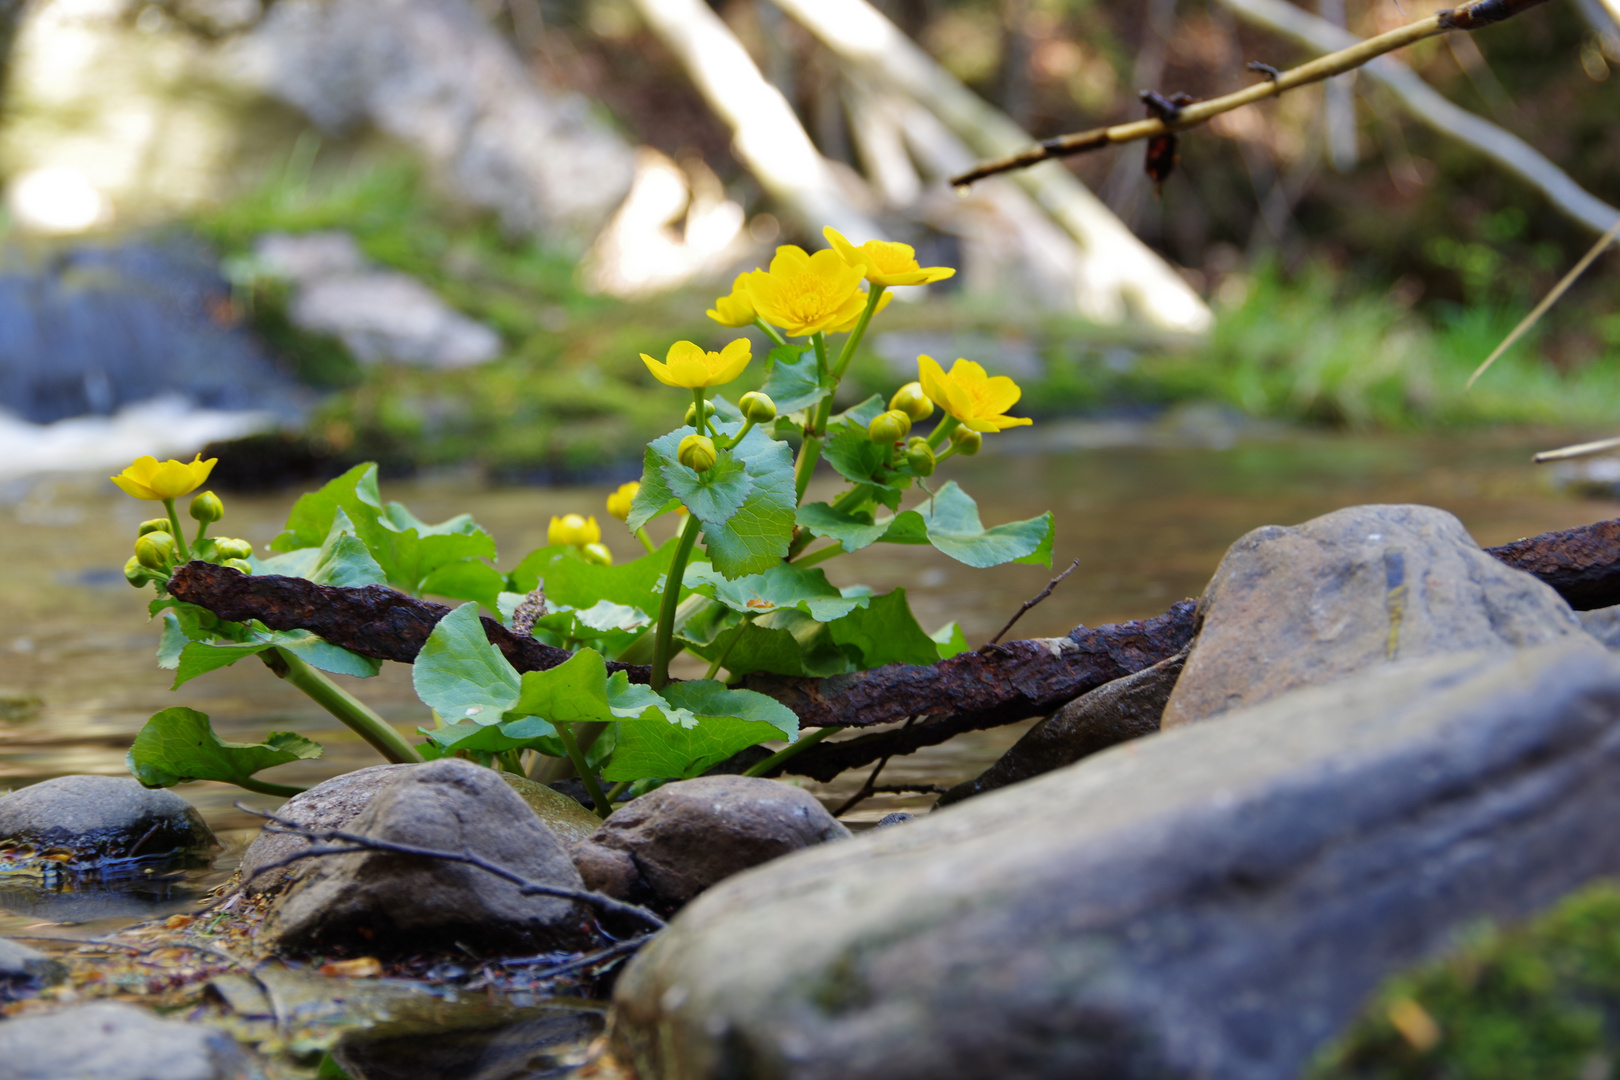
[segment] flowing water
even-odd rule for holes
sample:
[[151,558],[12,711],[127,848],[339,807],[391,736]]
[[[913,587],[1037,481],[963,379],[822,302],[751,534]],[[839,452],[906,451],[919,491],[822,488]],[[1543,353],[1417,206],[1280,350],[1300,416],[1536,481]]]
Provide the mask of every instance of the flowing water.
[[[1530,451],[1558,444],[1559,435],[1496,434],[1442,439],[1275,433],[1263,438],[1167,434],[1159,427],[1049,424],[1037,435],[1000,436],[999,451],[954,462],[943,470],[977,497],[987,525],[1053,510],[1057,527],[1054,570],[1080,559],[1077,571],[1019,623],[1013,637],[1059,635],[1074,627],[1155,615],[1182,597],[1196,596],[1230,543],[1255,526],[1296,523],[1342,506],[1370,502],[1424,502],[1455,512],[1483,546],[1615,516],[1614,501],[1558,493],[1529,462]],[[102,476],[62,476],[10,482],[0,492],[0,783],[13,788],[71,772],[124,775],[123,754],[150,713],[178,703],[202,710],[226,740],[259,741],[271,730],[296,730],[326,745],[323,760],[282,766],[266,776],[282,783],[307,784],[378,761],[371,749],[251,659],[170,692],[170,675],[154,665],[158,628],[145,617],[149,593],[130,589],[120,574],[138,522],[153,509],[119,494]],[[959,619],[970,643],[982,643],[1047,582],[1053,571],[1028,565],[971,571],[926,547],[877,546],[827,565],[834,583],[868,582],[881,590],[904,587],[925,629]],[[602,510],[603,490],[488,488],[461,474],[383,486],[427,521],[469,510],[498,539],[504,568],[544,541],[549,516],[574,511],[597,514],[610,544],[625,558],[638,548]],[[177,789],[203,812],[228,845],[214,872],[146,885],[147,912],[185,911],[201,890],[223,879],[252,831],[253,819],[232,803],[269,809],[277,801],[211,782]],[[949,785],[977,774],[1028,727],[1027,723],[967,736],[890,762],[880,782],[896,785]],[[0,934],[38,933],[41,922],[74,919],[81,933],[127,924],[133,912],[119,905],[70,913],[9,901],[0,891]],[[226,497],[227,519],[216,531],[264,545],[278,532],[296,492],[273,496]],[[407,734],[428,718],[411,690],[409,667],[387,664],[382,675],[352,688]],[[895,810],[925,811],[932,795],[882,793],[845,817],[857,828]],[[805,784],[830,806],[838,806],[864,780],[863,770],[827,785]]]

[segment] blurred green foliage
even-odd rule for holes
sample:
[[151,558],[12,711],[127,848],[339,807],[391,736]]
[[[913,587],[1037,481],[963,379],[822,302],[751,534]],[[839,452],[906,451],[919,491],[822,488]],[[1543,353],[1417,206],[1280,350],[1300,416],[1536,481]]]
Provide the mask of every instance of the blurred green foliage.
[[[1620,887],[1608,882],[1578,892],[1547,914],[1515,930],[1479,932],[1451,956],[1390,980],[1373,998],[1343,1039],[1321,1055],[1309,1075],[1316,1080],[1600,1080],[1614,1075],[1614,1062],[1620,1058]],[[1398,1023],[1415,1012],[1421,1023]]]

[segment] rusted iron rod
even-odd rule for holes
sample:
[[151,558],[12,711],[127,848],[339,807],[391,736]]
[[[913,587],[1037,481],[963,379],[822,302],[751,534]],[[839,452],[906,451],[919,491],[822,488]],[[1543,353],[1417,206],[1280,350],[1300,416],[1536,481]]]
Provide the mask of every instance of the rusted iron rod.
[[1546,533],[1486,549],[1487,553],[1508,565],[1531,574],[1555,589],[1576,610],[1588,610],[1620,604],[1620,518],[1579,527]]

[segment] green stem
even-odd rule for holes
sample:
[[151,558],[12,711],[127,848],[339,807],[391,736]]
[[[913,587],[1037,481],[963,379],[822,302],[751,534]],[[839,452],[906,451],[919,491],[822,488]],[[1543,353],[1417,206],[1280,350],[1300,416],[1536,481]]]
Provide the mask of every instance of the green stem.
[[571,760],[578,776],[584,785],[595,806],[595,811],[600,818],[607,818],[612,809],[602,791],[596,777],[590,773],[583,754],[572,731],[572,723],[554,720],[553,725]]
[[[796,502],[802,502],[820,454],[820,450],[834,395],[830,393],[818,405],[807,420],[803,441],[795,468]],[[817,355],[818,375],[824,376],[828,374],[827,351],[824,333],[818,332],[811,338]]]
[[191,554],[180,525],[173,498],[163,499],[163,501],[171,527],[171,533],[176,544],[179,561],[182,565],[191,561]]
[[259,654],[262,661],[279,677],[302,692],[358,734],[392,763],[420,763],[422,758],[395,729],[358,699],[334,683],[325,675],[285,649],[271,648]]
[[504,771],[516,774],[521,776],[525,775],[521,762],[520,752],[514,749],[505,751],[499,754],[498,758]]
[[643,545],[649,554],[656,551],[656,546],[646,531],[645,527],[637,529],[634,533],[635,536]]
[[936,468],[959,451],[959,445],[953,444],[944,451],[936,456],[935,461]]
[[737,446],[756,425],[754,420],[745,418],[744,426],[739,430],[735,436],[728,440],[724,440],[722,448],[727,449],[731,449]]
[[802,568],[813,566],[844,553],[841,542],[835,541],[832,544],[808,553],[794,561],[793,565]]
[[630,787],[633,782],[628,780],[618,782],[613,788],[608,791],[606,796],[610,805],[614,802]]
[[199,521],[197,527],[192,543],[193,546],[199,546],[205,538],[210,523],[206,521]]
[[856,350],[865,333],[886,289],[884,285],[873,285],[869,287],[867,303],[854,329],[847,337],[832,373],[835,381],[841,380],[853,358]]
[[662,599],[654,646],[650,684],[656,692],[668,683],[668,671],[676,612],[684,573],[701,526],[699,519],[689,516],[666,576],[665,591]]
[[936,450],[950,435],[954,430],[960,426],[960,421],[954,417],[946,415],[926,439],[929,447]]
[[837,512],[844,513],[851,513],[865,502],[870,501],[871,493],[865,485],[858,486],[847,492],[832,504],[832,509]]
[[803,736],[793,743],[765,759],[748,768],[742,775],[752,777],[761,776],[778,765],[840,730],[835,727],[823,727],[811,734]]
[[775,328],[764,322],[762,318],[756,316],[753,324],[778,346],[785,346],[788,344],[784,336]]
[[308,789],[302,787],[278,784],[249,777],[234,781],[236,785],[246,790],[265,795],[284,798],[289,798],[302,793]]
[[697,434],[706,435],[705,410],[705,398],[702,388],[696,388],[692,391],[695,404],[695,422],[694,426]]
[[[711,664],[704,676],[705,679],[713,679],[731,652],[743,637],[742,626],[739,626],[737,634]],[[751,620],[745,619],[744,625]]]

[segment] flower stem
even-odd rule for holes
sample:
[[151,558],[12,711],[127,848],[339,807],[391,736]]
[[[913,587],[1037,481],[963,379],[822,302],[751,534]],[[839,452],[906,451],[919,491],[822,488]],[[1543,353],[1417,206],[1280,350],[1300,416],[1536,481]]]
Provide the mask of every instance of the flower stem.
[[656,546],[646,531],[645,527],[635,530],[634,536],[642,543],[648,553],[652,553],[656,551]]
[[423,759],[390,724],[356,698],[330,680],[327,676],[285,649],[271,648],[259,654],[262,661],[280,678],[301,691],[358,734],[392,763],[419,763]]
[[676,612],[684,573],[701,526],[700,521],[695,516],[689,516],[667,573],[655,639],[650,686],[656,691],[668,683],[668,671]]
[[742,775],[752,777],[761,776],[778,765],[840,730],[835,727],[823,727],[811,734],[803,736],[791,744],[767,758],[746,769]]
[[832,544],[808,553],[794,561],[793,565],[802,568],[813,566],[844,553],[842,543],[835,540]]
[[599,817],[605,819],[611,812],[611,808],[595,776],[591,774],[584,757],[572,730],[572,723],[554,720],[553,726],[564,746],[579,778],[584,785],[595,806],[595,811]]
[[[796,502],[802,502],[819,456],[826,425],[830,412],[833,394],[829,393],[816,407],[807,421],[803,442],[795,468]],[[817,355],[818,375],[828,375],[827,349],[824,333],[818,332],[811,338]]]
[[788,344],[784,336],[775,328],[766,323],[762,318],[755,316],[754,325],[759,329],[771,340],[778,346],[785,346]]
[[927,442],[930,448],[936,450],[950,435],[954,430],[960,426],[960,421],[954,417],[947,415],[936,426],[927,438]]
[[278,784],[248,777],[233,781],[238,786],[246,790],[261,794],[283,798],[290,798],[307,790],[302,787]]
[[606,793],[607,801],[611,804],[616,801],[631,785],[633,781],[625,780],[619,782]]
[[183,564],[191,561],[191,553],[181,529],[173,498],[168,498],[163,500],[171,527],[171,533],[176,544],[179,562]]
[[695,406],[695,417],[694,426],[698,435],[706,435],[705,410],[705,398],[702,388],[696,388],[692,390]]
[[855,352],[869,325],[871,320],[886,289],[884,285],[874,285],[869,288],[867,303],[855,327],[846,339],[832,373],[835,382],[841,380],[853,358]]

